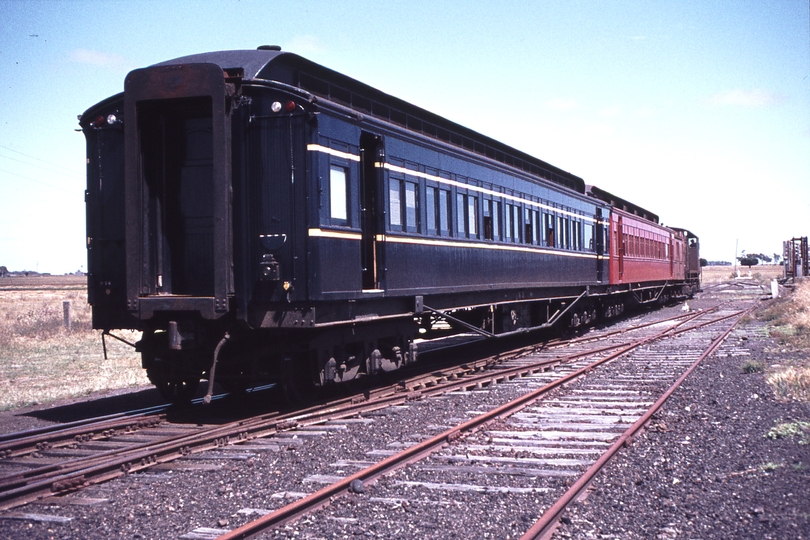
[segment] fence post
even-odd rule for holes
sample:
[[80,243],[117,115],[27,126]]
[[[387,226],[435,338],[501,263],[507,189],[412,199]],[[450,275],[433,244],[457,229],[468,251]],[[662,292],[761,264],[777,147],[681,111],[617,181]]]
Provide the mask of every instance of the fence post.
[[63,325],[68,331],[72,331],[71,310],[71,300],[63,300]]

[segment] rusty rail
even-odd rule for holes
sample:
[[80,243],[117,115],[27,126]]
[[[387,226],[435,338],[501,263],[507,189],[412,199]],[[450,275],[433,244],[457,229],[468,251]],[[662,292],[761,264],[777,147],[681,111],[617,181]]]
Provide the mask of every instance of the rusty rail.
[[[495,420],[510,416],[527,406],[544,394],[590,372],[596,367],[620,357],[639,347],[654,341],[667,338],[727,319],[731,316],[724,316],[686,328],[676,328],[706,312],[686,318],[674,327],[669,328],[653,336],[646,337],[627,344],[608,346],[597,351],[602,352],[606,349],[617,349],[611,354],[503,405],[382,460],[373,465],[342,479],[290,504],[276,510],[218,537],[218,540],[232,540],[248,538],[280,525],[291,522],[328,504],[332,498],[347,493],[354,485],[372,482],[381,476],[388,474],[420,460],[461,437]],[[587,353],[575,353],[572,357],[594,354],[594,350]],[[471,380],[465,379],[462,384],[470,384]],[[732,316],[741,315],[741,311]],[[518,369],[526,369],[526,365]]]
[[[404,392],[401,385],[391,385],[364,395],[357,395],[333,402],[286,414],[270,413],[226,424],[192,434],[179,435],[153,443],[146,443],[123,449],[43,467],[0,480],[0,510],[12,508],[51,495],[64,493],[163,463],[188,455],[231,444],[236,444],[300,426],[317,424],[330,419],[344,418],[401,403],[427,395],[447,392],[501,378],[511,378],[543,369],[549,365],[573,360],[587,353],[578,353],[492,373],[471,375],[467,373],[491,364],[493,360],[487,359],[461,366],[460,378],[444,381],[421,389]],[[625,350],[626,344],[611,345],[601,348],[595,352],[618,351],[595,364],[605,362],[649,341],[646,337]],[[674,330],[702,313],[675,316],[650,325],[677,319],[684,319],[677,325],[662,332],[660,336],[673,335]],[[545,387],[545,391],[564,383],[573,377],[567,376]],[[457,434],[475,428],[475,424],[469,422],[457,428]],[[416,452],[408,462],[418,459],[422,454]],[[447,432],[445,439],[459,436]],[[492,414],[503,415],[508,413],[497,410]],[[587,370],[579,370],[576,377]],[[721,318],[704,324],[712,324]],[[535,397],[527,397],[527,402]]]
[[594,478],[605,466],[622,448],[631,444],[633,438],[646,424],[651,418],[664,404],[674,392],[698,366],[703,360],[715,352],[733,330],[741,317],[751,311],[756,306],[752,306],[748,310],[738,313],[739,318],[722,334],[714,340],[704,352],[690,366],[635,423],[622,434],[611,446],[566,492],[552,507],[548,509],[534,525],[522,536],[520,540],[534,540],[548,537],[553,531],[566,508],[584,491]]

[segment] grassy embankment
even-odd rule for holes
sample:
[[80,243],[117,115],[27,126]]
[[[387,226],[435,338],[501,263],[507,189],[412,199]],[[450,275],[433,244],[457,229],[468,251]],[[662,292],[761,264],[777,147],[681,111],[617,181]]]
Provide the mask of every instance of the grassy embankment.
[[[108,359],[104,360],[100,332],[91,329],[90,310],[87,299],[85,278],[69,276],[54,277],[0,278],[0,411],[28,405],[84,395],[99,390],[137,386],[149,384],[141,367],[139,357],[132,348],[113,339],[107,339]],[[71,301],[72,323],[71,332],[63,327],[63,303],[66,299]],[[117,332],[131,342],[138,338],[136,333]]]
[[797,399],[803,401],[810,401],[810,357],[806,354],[810,347],[810,277],[799,281],[791,293],[770,302],[768,306],[757,313],[757,318],[767,322],[770,336],[776,340],[783,353],[794,353],[788,361],[780,360],[778,365],[770,366],[766,371],[767,382],[774,388],[777,395],[786,399]]
[[[741,368],[748,372],[765,372],[766,379],[780,398],[810,401],[810,360],[805,353],[810,347],[810,277],[796,283],[795,287],[787,289],[786,295],[771,301],[762,309],[758,310],[756,317],[768,323],[767,330],[770,336],[776,340],[779,353],[795,352],[786,362],[782,357],[775,363],[746,362]],[[782,266],[765,265],[751,267],[750,271],[745,267],[740,267],[739,272],[742,278],[752,277],[768,288],[771,280],[782,278],[784,271]],[[734,268],[730,266],[703,267],[702,283],[706,285],[734,279]]]

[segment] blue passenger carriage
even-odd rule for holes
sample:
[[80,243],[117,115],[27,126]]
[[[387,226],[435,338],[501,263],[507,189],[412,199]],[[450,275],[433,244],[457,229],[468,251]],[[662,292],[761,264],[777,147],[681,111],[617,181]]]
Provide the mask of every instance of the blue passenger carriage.
[[186,399],[204,377],[234,389],[280,380],[292,395],[310,387],[394,369],[415,360],[414,338],[434,336],[448,327],[492,336],[529,328],[589,323],[615,303],[624,289],[611,286],[607,229],[611,205],[586,194],[583,179],[296,55],[271,47],[253,51],[228,51],[188,56],[129,73],[124,92],[89,109],[80,119],[88,147],[88,281],[94,328],[132,328],[144,331],[138,346],[149,377],[168,398]]

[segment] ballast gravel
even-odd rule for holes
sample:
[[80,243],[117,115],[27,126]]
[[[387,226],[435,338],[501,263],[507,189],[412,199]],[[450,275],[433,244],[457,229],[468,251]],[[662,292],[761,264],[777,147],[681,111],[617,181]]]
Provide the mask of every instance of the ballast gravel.
[[810,539],[810,431],[790,437],[776,437],[776,426],[810,421],[810,404],[777,400],[762,372],[747,373],[741,368],[751,360],[769,366],[788,365],[808,351],[784,351],[760,332],[749,326],[736,331],[730,338],[749,350],[751,355],[714,357],[702,363],[673,395],[641,436],[602,471],[585,500],[572,506],[554,538],[689,539]]
[[[761,373],[744,373],[741,364],[754,359],[769,365],[795,361],[797,352],[783,352],[754,325],[736,331],[731,338],[751,355],[712,357],[693,373],[648,426],[596,479],[586,498],[571,506],[554,538],[810,538],[810,443],[801,437],[767,438],[770,429],[780,424],[810,420],[809,404],[777,401]],[[0,537],[44,539],[129,538],[213,538],[323,485],[317,478],[351,474],[364,462],[441,432],[455,422],[468,419],[472,410],[485,410],[499,404],[518,388],[504,384],[494,393],[484,391],[415,402],[372,415],[343,429],[300,431],[204,455],[95,486],[68,497],[13,510],[21,520],[0,512]],[[424,486],[431,478],[422,471],[405,469],[337,499],[320,511],[263,536],[267,538],[518,538],[555,499],[540,491],[506,495],[495,489],[487,492],[432,490]],[[12,419],[15,427],[24,423],[18,412],[0,414],[0,424]],[[564,490],[571,480],[561,476],[548,484]],[[410,495],[402,498],[403,483],[420,479],[421,484],[404,488]],[[472,483],[468,473],[458,474],[459,485]],[[519,477],[510,485],[526,488],[532,484]]]

